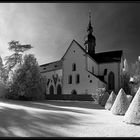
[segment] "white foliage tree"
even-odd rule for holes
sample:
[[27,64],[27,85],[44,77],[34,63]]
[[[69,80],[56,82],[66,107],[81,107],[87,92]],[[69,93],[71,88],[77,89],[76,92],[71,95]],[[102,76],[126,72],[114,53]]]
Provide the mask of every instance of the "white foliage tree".
[[[135,60],[137,61],[133,64],[131,64],[130,75],[131,75],[131,79],[130,80],[132,81],[131,84],[132,82],[131,87],[131,94],[134,96],[136,93],[140,85],[140,57],[139,55],[138,60]],[[132,78],[133,80],[134,81],[131,80]]]
[[8,78],[8,71],[5,66],[4,67],[3,61],[0,55],[0,80],[1,84],[5,84],[6,85]]
[[19,68],[16,70],[15,71],[12,79],[11,86],[11,92],[9,96],[9,98],[17,99],[32,100],[39,99],[43,99],[45,96],[43,92],[43,86],[45,85],[42,85],[42,78],[41,73],[40,73],[38,64],[34,55],[30,54],[29,55],[25,55],[23,60],[23,64],[21,64]]
[[12,55],[8,56],[5,58],[6,62],[5,64],[9,70],[10,72],[17,64],[21,64],[22,62],[22,57],[24,52],[32,48],[32,46],[30,44],[22,45],[19,43],[19,41],[12,40],[12,41],[8,43],[9,45],[9,49],[8,47],[9,50],[14,52]]
[[1,57],[0,55],[0,95],[1,99],[3,96],[4,98],[8,90],[7,82],[8,78],[8,72],[6,68],[4,66],[3,61]]
[[124,72],[128,72],[129,69],[128,64],[126,59],[125,58],[123,64],[124,62],[124,66],[123,70]]

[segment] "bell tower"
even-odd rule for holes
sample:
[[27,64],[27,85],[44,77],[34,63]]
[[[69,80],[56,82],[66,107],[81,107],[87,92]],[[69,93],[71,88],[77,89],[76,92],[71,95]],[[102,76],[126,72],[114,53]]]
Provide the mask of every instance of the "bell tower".
[[93,33],[93,27],[91,25],[91,12],[89,12],[89,23],[87,29],[87,33],[85,43],[84,42],[86,52],[91,56],[94,56],[95,52],[96,40],[95,36],[91,33]]

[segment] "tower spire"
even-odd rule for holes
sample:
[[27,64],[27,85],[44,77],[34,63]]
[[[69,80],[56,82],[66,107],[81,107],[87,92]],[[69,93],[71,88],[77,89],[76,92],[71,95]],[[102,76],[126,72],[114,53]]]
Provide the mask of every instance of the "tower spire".
[[92,34],[93,30],[93,28],[91,24],[91,13],[89,10],[89,23],[87,29],[87,36],[85,42],[85,48],[89,55],[90,54],[92,56],[94,56],[95,52],[96,39],[94,35]]
[[87,30],[88,32],[92,33],[93,31],[93,29],[91,23],[91,11],[89,11],[89,24]]
[[89,25],[91,25],[91,11],[89,11]]

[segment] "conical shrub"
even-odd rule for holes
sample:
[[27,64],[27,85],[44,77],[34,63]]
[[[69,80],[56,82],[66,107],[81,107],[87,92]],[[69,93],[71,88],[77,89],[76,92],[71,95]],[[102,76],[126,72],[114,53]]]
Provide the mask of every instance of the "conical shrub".
[[101,101],[101,106],[105,106],[106,103],[109,97],[109,93],[107,92],[105,92]]
[[111,112],[116,115],[124,115],[127,110],[129,106],[129,103],[126,95],[123,89],[121,88],[117,96],[111,109]]
[[105,105],[105,109],[110,110],[116,98],[116,94],[112,91]]
[[126,113],[124,117],[124,121],[127,123],[138,124],[140,124],[140,86],[134,97]]

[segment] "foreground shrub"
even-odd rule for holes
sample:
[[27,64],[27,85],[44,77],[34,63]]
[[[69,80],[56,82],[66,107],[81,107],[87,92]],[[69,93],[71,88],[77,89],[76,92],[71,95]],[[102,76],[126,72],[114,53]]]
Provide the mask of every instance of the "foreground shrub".
[[137,92],[134,97],[134,98],[131,103],[124,117],[124,121],[127,123],[138,124],[140,124],[140,87]]
[[105,109],[110,110],[113,105],[114,102],[116,98],[116,93],[115,95],[114,91],[112,91],[105,105]]
[[23,64],[19,65],[21,66],[17,68],[19,69],[16,69],[12,77],[12,79],[10,83],[10,87],[9,91],[8,98],[16,99],[27,100],[35,100],[44,99],[45,97],[44,90],[44,86],[41,74],[40,73],[38,64],[35,57],[31,54],[27,55],[25,55],[24,58]]
[[96,88],[96,93],[92,94],[92,97],[95,102],[95,103],[100,104],[101,104],[102,99],[104,94],[105,94],[106,89],[104,88],[98,88],[97,90]]
[[119,92],[113,105],[111,109],[112,113],[116,115],[124,115],[127,110],[129,106],[129,102],[125,93],[123,89],[121,88]]

